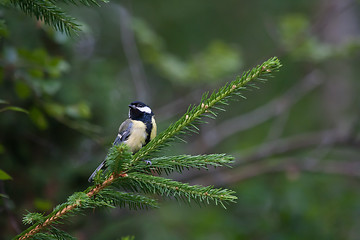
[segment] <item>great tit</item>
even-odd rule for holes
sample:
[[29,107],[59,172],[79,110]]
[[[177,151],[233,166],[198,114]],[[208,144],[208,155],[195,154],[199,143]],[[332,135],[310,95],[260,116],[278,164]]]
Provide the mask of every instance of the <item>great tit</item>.
[[[138,151],[157,135],[157,126],[155,121],[154,114],[149,106],[139,101],[134,101],[129,106],[129,118],[122,123],[119,128],[118,134],[113,143],[113,145],[117,145],[121,143],[124,143],[129,146],[130,150],[134,153]],[[105,167],[105,159],[91,175],[88,180],[90,182],[92,181],[97,172]]]

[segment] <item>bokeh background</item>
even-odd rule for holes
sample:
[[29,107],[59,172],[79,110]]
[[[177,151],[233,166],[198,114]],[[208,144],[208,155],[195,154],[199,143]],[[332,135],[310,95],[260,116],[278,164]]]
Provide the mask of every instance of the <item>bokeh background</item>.
[[[232,169],[212,169],[208,171],[191,171],[169,177],[193,184],[212,185],[234,189],[238,198],[237,203],[228,205],[226,210],[218,206],[199,207],[162,199],[160,209],[144,211],[131,211],[120,209],[88,211],[84,216],[73,217],[63,228],[79,239],[119,239],[123,236],[132,235],[139,239],[360,239],[360,125],[359,68],[360,64],[359,1],[351,0],[247,1],[225,0],[171,1],[155,0],[119,1],[113,0],[99,7],[60,5],[82,25],[82,32],[77,36],[68,37],[15,9],[4,7],[0,9],[1,24],[8,26],[1,29],[0,90],[0,165],[2,180],[9,174],[12,179],[0,181],[0,239],[9,239],[26,228],[20,220],[27,211],[49,212],[74,192],[88,188],[87,178],[104,157],[114,138],[119,125],[127,116],[127,105],[135,99],[149,103],[156,115],[160,132],[185,112],[190,104],[198,103],[203,92],[217,89],[243,72],[273,56],[278,56],[284,66],[270,81],[258,84],[259,90],[244,91],[246,98],[231,103],[217,119],[201,126],[200,134],[186,137],[187,144],[177,143],[164,150],[161,154],[178,154],[229,153],[236,159]],[[28,113],[16,110],[26,109]]]

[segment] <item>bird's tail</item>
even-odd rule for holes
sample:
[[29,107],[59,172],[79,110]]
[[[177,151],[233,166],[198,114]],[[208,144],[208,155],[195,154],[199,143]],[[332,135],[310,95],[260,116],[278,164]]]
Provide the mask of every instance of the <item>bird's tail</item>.
[[99,170],[104,168],[105,166],[105,159],[96,169],[91,175],[88,180],[89,182],[93,182],[92,181]]

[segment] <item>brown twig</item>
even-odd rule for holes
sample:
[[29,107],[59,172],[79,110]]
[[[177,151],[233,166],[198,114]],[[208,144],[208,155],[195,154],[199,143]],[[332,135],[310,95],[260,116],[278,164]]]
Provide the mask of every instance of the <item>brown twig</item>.
[[285,154],[300,150],[316,147],[331,147],[337,145],[352,146],[356,148],[360,147],[360,139],[354,139],[353,134],[350,128],[346,130],[333,129],[312,133],[303,134],[288,138],[280,139],[261,146],[256,147],[254,152],[246,156],[240,158],[236,165],[240,165],[262,160],[267,159],[270,157],[281,154]]
[[254,151],[246,155],[237,157],[237,160],[233,166],[235,170],[222,169],[213,169],[206,171],[195,172],[191,175],[187,175],[185,179],[178,179],[181,181],[190,181],[196,184],[214,184],[220,186],[228,185],[235,182],[235,180],[228,182],[232,171],[234,172],[234,175],[239,174],[238,179],[240,180],[256,176],[268,171],[272,166],[262,162],[271,158],[303,150],[317,148],[327,148],[337,146],[348,146],[354,149],[360,149],[360,138],[355,138],[353,128],[351,125],[347,130],[332,129],[321,131],[314,133],[309,133],[287,138],[277,140],[254,148]]
[[[33,229],[28,232],[19,238],[18,239],[18,240],[22,240],[27,239],[32,236],[39,232],[43,229],[54,223],[56,221],[74,209],[80,206],[81,206],[81,202],[73,204],[67,206],[61,210],[59,210],[56,214],[51,216],[51,218],[49,214],[48,217],[43,223],[39,224]],[[102,190],[111,185],[117,178],[121,177],[125,177],[128,175],[125,173],[121,173],[117,174],[112,174],[110,177],[100,184],[96,186],[87,193],[87,195],[89,198],[93,197]]]
[[243,167],[242,168],[228,169],[203,176],[192,180],[192,184],[209,184],[209,182],[213,182],[215,186],[226,186],[250,179],[262,175],[272,173],[280,173],[285,172],[289,178],[295,178],[302,172],[314,173],[329,174],[358,178],[360,177],[360,163],[357,161],[331,161],[321,162],[317,159],[313,158],[307,159],[287,158],[287,159],[277,164],[266,162],[260,162]]

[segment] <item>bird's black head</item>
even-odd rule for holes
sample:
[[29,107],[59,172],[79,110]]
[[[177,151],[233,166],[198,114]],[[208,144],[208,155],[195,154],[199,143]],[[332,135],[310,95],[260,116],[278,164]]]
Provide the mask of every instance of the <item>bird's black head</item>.
[[150,107],[142,102],[138,101],[134,101],[136,102],[132,102],[129,106],[130,110],[129,111],[129,118],[135,120],[147,121],[151,121],[151,117],[154,115]]

